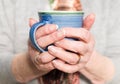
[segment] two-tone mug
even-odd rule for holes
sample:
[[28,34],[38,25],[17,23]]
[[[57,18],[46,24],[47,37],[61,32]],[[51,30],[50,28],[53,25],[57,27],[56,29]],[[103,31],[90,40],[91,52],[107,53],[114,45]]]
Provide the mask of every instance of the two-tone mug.
[[35,34],[38,28],[40,28],[40,27],[45,25],[48,24],[56,24],[60,27],[58,29],[65,27],[71,27],[78,28],[82,27],[83,21],[83,17],[84,13],[81,11],[42,11],[38,13],[40,20],[40,21],[36,23],[32,26],[30,30],[29,35],[31,42],[35,48],[41,52],[44,52],[48,49],[42,49],[38,44],[36,40]]

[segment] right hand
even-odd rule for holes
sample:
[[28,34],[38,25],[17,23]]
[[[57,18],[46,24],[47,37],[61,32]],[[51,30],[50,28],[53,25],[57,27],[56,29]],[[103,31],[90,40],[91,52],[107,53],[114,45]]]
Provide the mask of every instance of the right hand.
[[[33,63],[40,72],[41,75],[40,76],[44,75],[51,71],[51,70],[55,69],[55,68],[52,63],[52,61],[56,58],[47,52],[47,51],[42,53],[35,49],[31,43],[29,39],[28,47],[28,51],[30,58],[31,59]],[[57,26],[53,24],[48,24],[44,26],[43,26],[37,30],[36,34],[36,38],[37,42],[39,45],[39,46],[43,48],[43,49],[50,44],[51,44],[63,38],[64,38],[64,34],[63,34],[64,32],[62,31],[56,32],[57,28]],[[29,22],[30,28],[34,23],[38,22],[36,20],[32,19],[31,18]]]

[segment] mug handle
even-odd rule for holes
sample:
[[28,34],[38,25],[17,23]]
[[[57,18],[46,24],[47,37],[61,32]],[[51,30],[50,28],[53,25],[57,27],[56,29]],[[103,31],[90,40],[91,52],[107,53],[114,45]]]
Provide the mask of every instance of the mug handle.
[[34,24],[33,25],[30,30],[29,35],[30,40],[32,44],[37,50],[41,52],[45,52],[45,50],[40,47],[37,42],[36,39],[35,32],[36,34],[37,29],[41,27],[42,26],[46,25],[47,24],[52,24],[48,21],[43,21],[45,20],[41,21],[40,21]]

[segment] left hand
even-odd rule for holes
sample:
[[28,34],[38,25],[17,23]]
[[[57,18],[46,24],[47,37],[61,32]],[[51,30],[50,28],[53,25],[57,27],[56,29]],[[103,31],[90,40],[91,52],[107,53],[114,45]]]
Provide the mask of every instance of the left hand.
[[[85,28],[78,28],[80,29],[74,28],[66,28],[62,29],[65,31],[65,36],[67,37],[79,39],[77,41],[73,40],[63,39],[62,40],[55,43],[55,46],[49,46],[48,48],[48,52],[52,55],[56,57],[58,59],[53,60],[53,63],[54,67],[64,72],[69,73],[73,73],[81,70],[89,60],[89,59],[92,55],[92,54],[94,51],[94,46],[95,42],[93,37],[89,31],[88,31],[91,27],[94,22],[95,16],[92,14],[88,16],[84,21],[83,27]],[[69,52],[70,51],[72,52]]]

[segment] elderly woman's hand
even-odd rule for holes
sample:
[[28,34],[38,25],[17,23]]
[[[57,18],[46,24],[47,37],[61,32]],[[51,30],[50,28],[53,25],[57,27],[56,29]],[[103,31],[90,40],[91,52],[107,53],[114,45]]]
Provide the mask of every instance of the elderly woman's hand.
[[[28,46],[28,49],[29,55],[32,61],[37,68],[41,73],[41,75],[43,75],[49,72],[54,69],[54,66],[52,64],[52,60],[56,58],[47,52],[44,52],[42,53],[36,50],[33,46],[29,40]],[[50,44],[51,44],[63,38],[64,38],[64,32],[62,31],[56,32],[57,28],[57,26],[52,24],[48,24],[38,29],[36,33],[36,38],[37,42],[43,49]],[[30,19],[30,26],[32,26],[36,21],[32,19]]]
[[78,39],[76,40],[62,39],[62,40],[55,43],[55,46],[49,46],[48,49],[49,53],[55,57],[56,58],[57,58],[59,59],[55,59],[53,62],[54,67],[64,72],[69,73],[73,73],[79,71],[81,70],[79,69],[82,69],[89,60],[89,59],[92,55],[94,51],[94,46],[95,42],[93,37],[89,31],[88,31],[94,22],[94,15],[92,14],[93,15],[89,15],[84,21],[84,25],[82,26],[86,28],[63,28],[63,29],[65,33],[65,37],[68,37]]

